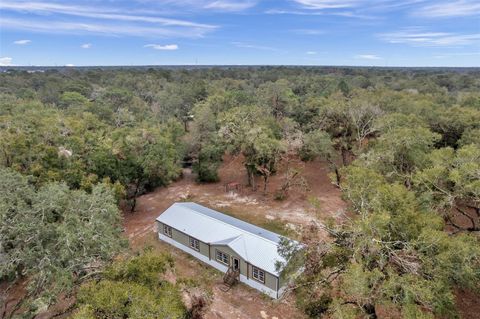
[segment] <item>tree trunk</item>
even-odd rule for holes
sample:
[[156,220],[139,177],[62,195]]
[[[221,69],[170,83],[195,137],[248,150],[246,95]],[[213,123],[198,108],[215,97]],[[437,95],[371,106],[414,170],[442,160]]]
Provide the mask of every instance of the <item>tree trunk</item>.
[[251,173],[251,184],[253,191],[256,191],[257,190],[255,180],[255,176],[253,170]]
[[251,174],[250,170],[249,165],[245,164],[245,166],[247,173],[247,186],[250,186],[248,187],[252,186]]
[[136,196],[134,196],[132,201],[131,210],[130,208],[130,213],[133,214],[135,210],[136,202],[137,198],[136,200]]
[[348,150],[344,147],[342,145],[341,150],[342,160],[343,166],[347,166],[348,164]]
[[252,167],[251,165],[245,164],[246,170],[247,170],[248,186],[252,187],[253,190],[256,191],[255,176],[255,171]]
[[202,143],[200,143],[200,145],[197,156],[197,178],[200,182],[202,179],[202,177],[201,176],[203,171],[201,166],[202,164],[201,157],[200,155],[202,151]]
[[338,167],[332,159],[328,157],[327,160],[333,168],[335,173],[336,179],[336,186],[339,187],[340,187],[341,177],[340,172]]
[[335,165],[334,169],[335,171],[336,179],[336,183],[337,187],[340,187],[341,178],[338,167]]
[[5,160],[5,166],[7,167],[11,167],[11,162],[10,157],[6,150],[2,151],[4,152]]
[[378,318],[376,312],[375,306],[372,304],[367,304],[362,306],[364,311],[367,315],[369,319],[376,319]]
[[132,213],[133,214],[135,210],[137,198],[140,187],[140,180],[137,180],[135,187],[135,191],[133,195],[133,201],[131,207],[130,213]]

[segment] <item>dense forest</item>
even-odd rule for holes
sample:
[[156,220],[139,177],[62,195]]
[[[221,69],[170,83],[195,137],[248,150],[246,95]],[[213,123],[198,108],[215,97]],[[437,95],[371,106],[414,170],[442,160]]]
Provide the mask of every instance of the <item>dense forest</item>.
[[[182,167],[191,164],[198,183],[218,182],[218,169],[225,153],[242,156],[249,188],[266,194],[270,177],[277,173],[279,165],[297,157],[304,161],[320,159],[328,163],[332,180],[349,206],[348,217],[340,224],[332,220],[303,230],[298,236],[303,246],[286,245],[281,251],[291,263],[280,266],[286,276],[300,267],[304,270],[292,285],[300,309],[310,318],[377,318],[386,313],[393,318],[456,318],[455,289],[480,292],[480,71],[476,69],[408,69],[277,67],[216,68],[81,69],[71,68],[36,70],[9,69],[0,74],[0,281],[5,292],[0,297],[0,318],[33,318],[66,295],[78,295],[72,318],[201,318],[202,312],[194,307],[186,308],[181,299],[181,283],[175,285],[158,278],[175,264],[170,256],[150,251],[127,257],[128,244],[122,233],[122,215],[135,214],[136,198],[182,177]],[[273,194],[277,200],[288,200],[289,190],[300,182],[298,171],[286,171],[284,184]],[[9,290],[27,281],[27,291],[14,306],[5,304]],[[318,232],[328,232],[328,239],[319,239]]]

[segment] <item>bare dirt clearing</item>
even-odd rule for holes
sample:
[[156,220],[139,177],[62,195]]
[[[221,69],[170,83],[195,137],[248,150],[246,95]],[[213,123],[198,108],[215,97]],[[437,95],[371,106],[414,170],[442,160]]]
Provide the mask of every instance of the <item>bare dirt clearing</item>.
[[[316,161],[308,163],[297,162],[293,163],[301,171],[309,185],[310,189],[306,194],[292,189],[288,198],[282,201],[275,201],[272,194],[282,183],[284,176],[280,171],[270,179],[266,195],[260,190],[253,192],[250,188],[246,188],[239,194],[225,192],[225,183],[234,182],[246,184],[246,173],[240,157],[226,157],[219,171],[221,182],[212,184],[197,184],[189,170],[185,171],[184,178],[165,188],[160,188],[139,198],[135,214],[125,213],[125,230],[133,248],[138,249],[150,245],[161,251],[168,251],[174,255],[176,262],[176,276],[187,278],[195,278],[210,287],[213,295],[213,300],[206,317],[210,319],[231,318],[251,319],[256,318],[270,319],[291,318],[305,318],[295,307],[294,297],[289,296],[279,301],[274,301],[256,291],[242,284],[236,286],[226,293],[219,289],[223,275],[177,249],[156,240],[154,233],[154,219],[173,203],[179,201],[194,201],[274,231],[293,234],[298,230],[312,222],[321,222],[330,217],[339,218],[345,210],[346,205],[340,197],[340,191],[333,185],[328,177],[328,167],[324,162]],[[320,209],[315,208],[307,201],[310,197],[318,199]]]
[[[281,225],[285,226],[290,224],[292,228],[305,226],[313,221],[321,222],[327,218],[340,218],[346,208],[346,204],[341,198],[341,193],[331,182],[328,176],[328,167],[326,163],[318,161],[306,163],[294,162],[300,168],[310,188],[306,193],[293,190],[289,193],[289,197],[282,201],[274,200],[272,193],[282,184],[283,174],[279,173],[271,177],[267,190],[267,196],[260,190],[253,192],[250,188],[246,188],[240,193],[225,192],[224,184],[230,182],[246,183],[246,173],[240,157],[226,157],[224,163],[219,171],[221,180],[219,183],[205,184],[198,184],[194,181],[194,177],[189,170],[185,170],[184,178],[165,188],[160,188],[153,192],[140,197],[134,214],[125,214],[125,229],[128,236],[133,245],[143,236],[153,231],[153,222],[158,215],[175,202],[180,201],[193,201],[261,226],[274,231],[281,231]],[[318,210],[309,203],[308,198],[317,198],[320,207]]]

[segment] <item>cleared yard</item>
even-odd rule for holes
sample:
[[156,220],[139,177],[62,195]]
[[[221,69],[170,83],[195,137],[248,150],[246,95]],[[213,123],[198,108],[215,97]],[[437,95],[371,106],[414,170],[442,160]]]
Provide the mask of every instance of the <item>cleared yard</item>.
[[[169,251],[176,259],[176,273],[172,278],[196,278],[213,292],[213,301],[206,318],[265,318],[304,318],[304,315],[295,308],[294,296],[288,296],[276,302],[241,283],[226,293],[219,290],[223,274],[203,264],[187,254],[155,239],[154,221],[157,216],[176,201],[189,200],[202,204],[273,231],[295,235],[296,231],[312,222],[322,222],[323,218],[334,217],[339,218],[344,211],[346,206],[340,197],[340,192],[328,179],[328,167],[325,163],[317,161],[304,164],[300,162],[294,163],[303,173],[310,187],[309,191],[305,193],[293,190],[288,198],[282,201],[274,201],[272,193],[282,184],[283,174],[279,172],[271,178],[268,189],[268,195],[264,195],[262,191],[253,192],[246,187],[241,194],[225,193],[224,184],[230,182],[246,183],[246,177],[241,158],[226,157],[220,171],[221,182],[212,184],[196,184],[190,170],[184,170],[184,178],[165,188],[160,188],[139,198],[138,205],[134,214],[125,213],[125,231],[134,249],[140,249],[146,246],[152,246],[161,251]],[[307,201],[310,197],[318,199],[320,209],[316,209]]]

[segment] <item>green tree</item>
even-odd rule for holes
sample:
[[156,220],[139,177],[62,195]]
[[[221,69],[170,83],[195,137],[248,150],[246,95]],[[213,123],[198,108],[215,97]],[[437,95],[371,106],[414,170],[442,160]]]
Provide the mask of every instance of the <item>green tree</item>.
[[442,139],[438,142],[442,146],[457,147],[457,143],[465,131],[471,129],[476,129],[480,128],[480,110],[471,108],[454,106],[456,107],[445,109],[439,109],[427,116],[432,130],[442,135]]
[[432,318],[436,316],[455,317],[453,288],[457,286],[475,289],[479,289],[480,269],[480,248],[476,237],[464,234],[451,236],[444,232],[442,219],[431,211],[424,209],[416,199],[416,195],[400,184],[389,184],[379,175],[366,168],[355,167],[346,169],[346,176],[342,188],[347,198],[352,201],[352,209],[358,213],[358,218],[352,219],[341,225],[328,224],[322,228],[327,231],[331,239],[318,244],[318,236],[319,228],[313,227],[305,234],[303,252],[300,256],[304,261],[305,269],[296,286],[299,294],[299,305],[315,317],[321,314],[328,314],[335,318],[355,318],[359,316],[370,318],[377,318],[379,309],[388,313],[395,313],[404,318]]
[[433,149],[434,145],[440,138],[439,134],[433,133],[429,129],[421,127],[414,128],[402,127],[398,127],[385,132],[376,140],[374,145],[364,158],[364,163],[368,166],[373,168],[391,180],[402,181],[408,186],[411,184],[412,174],[416,171],[423,168],[427,164],[429,152]]
[[338,85],[338,88],[342,94],[346,97],[348,97],[350,94],[351,90],[349,85],[343,80],[341,80]]
[[349,156],[352,152],[355,145],[355,129],[352,122],[352,118],[348,111],[348,102],[346,98],[339,94],[334,94],[327,99],[323,99],[320,103],[320,113],[318,119],[317,127],[327,132],[331,137],[334,144],[334,148],[340,152],[343,164],[345,166],[349,164]]
[[264,191],[266,191],[269,178],[275,171],[283,148],[282,144],[269,124],[268,117],[263,110],[257,107],[249,106],[242,106],[231,110],[222,114],[220,121],[221,127],[219,131],[221,135],[231,152],[240,152],[245,158],[244,164],[247,171],[249,185],[256,189],[255,176],[257,174],[262,176],[264,180]]
[[217,182],[219,178],[217,171],[222,159],[224,152],[224,147],[221,143],[220,138],[217,132],[217,128],[216,119],[209,105],[209,104],[198,104],[194,109],[194,120],[191,132],[190,151],[191,155],[194,159],[193,169],[197,176],[197,180],[201,182]]
[[341,176],[339,168],[339,164],[338,153],[335,149],[332,141],[328,133],[324,131],[320,130],[316,130],[306,134],[304,137],[304,144],[302,149],[301,154],[304,159],[308,159],[316,157],[319,157],[327,161],[335,174],[335,180],[337,185],[340,185],[341,180]]
[[30,279],[28,294],[17,303],[16,310],[26,302],[38,298],[46,305],[50,305],[59,293],[70,291],[75,283],[79,283],[99,269],[124,247],[124,241],[121,237],[121,221],[115,198],[112,190],[101,184],[94,186],[90,195],[82,191],[72,191],[64,184],[55,183],[46,185],[37,190],[30,184],[27,178],[9,169],[0,169],[0,257],[0,278],[14,280],[26,277]]
[[444,148],[435,150],[430,154],[429,159],[430,164],[414,176],[415,188],[423,200],[434,209],[442,213],[448,224],[457,230],[480,231],[480,148],[472,144],[462,147],[456,151],[451,148]]
[[188,131],[188,124],[192,119],[191,111],[196,103],[202,101],[205,97],[205,87],[203,81],[191,81],[184,84],[178,84],[170,83],[166,85],[162,91],[157,94],[156,99],[159,105],[159,110],[158,110],[160,118],[168,118],[169,115],[173,115],[184,124],[185,131]]
[[274,82],[268,82],[261,85],[258,89],[257,94],[259,97],[259,105],[266,107],[271,113],[275,118],[280,118],[289,114],[293,110],[297,107],[298,103],[297,98],[291,89],[287,80],[281,79]]
[[180,161],[183,155],[184,151],[183,145],[178,134],[178,123],[170,124],[168,123],[160,128],[150,129],[137,128],[133,129],[127,128],[119,129],[115,131],[112,137],[112,149],[117,158],[119,179],[127,188],[127,197],[131,203],[131,212],[135,210],[137,196],[141,195],[145,190],[152,189],[159,186],[164,186],[180,176],[181,172]]
[[179,287],[161,279],[166,271],[173,268],[173,259],[167,255],[160,255],[148,251],[138,256],[116,262],[105,270],[104,278],[97,282],[93,281],[83,285],[78,294],[79,309],[73,315],[73,319],[108,318],[116,319],[129,318],[149,318],[182,319],[188,316],[187,310],[182,301]]
[[58,104],[61,108],[77,107],[81,107],[85,106],[88,102],[88,101],[89,100],[79,93],[75,92],[64,92],[60,97]]
[[128,108],[131,104],[133,101],[133,93],[125,89],[117,88],[112,88],[105,91],[101,98],[111,105],[114,111],[115,111],[121,108]]
[[458,142],[459,146],[465,146],[471,144],[475,144],[480,147],[480,128],[475,128],[477,129],[468,129],[464,131],[461,138]]

